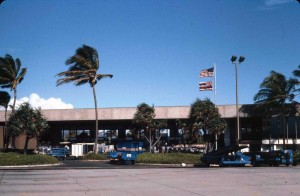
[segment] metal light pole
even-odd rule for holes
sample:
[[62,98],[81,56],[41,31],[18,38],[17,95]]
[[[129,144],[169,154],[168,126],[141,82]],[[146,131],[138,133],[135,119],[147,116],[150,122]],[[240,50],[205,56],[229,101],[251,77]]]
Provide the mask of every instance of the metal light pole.
[[235,64],[235,69],[236,85],[236,109],[237,125],[237,139],[236,143],[239,144],[240,138],[240,128],[239,113],[239,109],[238,92],[238,65],[244,61],[245,59],[245,57],[244,56],[240,56],[237,62],[237,58],[236,56],[232,56],[231,59],[232,63]]

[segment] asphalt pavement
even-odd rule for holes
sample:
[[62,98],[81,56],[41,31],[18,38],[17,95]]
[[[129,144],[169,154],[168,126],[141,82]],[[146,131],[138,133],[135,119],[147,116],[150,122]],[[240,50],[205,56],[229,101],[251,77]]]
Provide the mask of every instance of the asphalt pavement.
[[[122,165],[121,168],[98,168],[90,169],[86,168],[80,169],[80,168],[50,169],[0,169],[0,196],[21,196],[28,195],[32,196],[41,195],[46,196],[59,195],[63,196],[92,195],[111,195],[150,196],[154,195],[158,196],[197,195],[241,195],[250,196],[270,195],[274,196],[291,195],[300,195],[300,167],[283,167],[229,167],[221,168],[217,167],[203,168],[186,167],[170,168],[149,168],[137,165]],[[97,167],[97,163],[78,162],[72,162],[79,165],[82,164],[90,164]],[[102,162],[103,165],[107,164]]]

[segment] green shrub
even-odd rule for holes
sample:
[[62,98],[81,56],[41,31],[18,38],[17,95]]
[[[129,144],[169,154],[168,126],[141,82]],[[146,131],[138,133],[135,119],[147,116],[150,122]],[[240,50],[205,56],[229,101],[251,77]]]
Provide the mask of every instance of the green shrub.
[[108,159],[106,154],[99,154],[89,153],[80,158],[83,160],[108,160]]
[[182,164],[180,163],[192,164],[196,165],[200,164],[200,156],[199,154],[185,153],[172,153],[160,154],[162,153],[156,154],[145,153],[138,155],[136,162],[139,163],[143,163],[162,164]]
[[6,166],[13,165],[11,166],[24,165],[29,165],[48,164],[53,164],[58,163],[58,160],[52,156],[35,154],[26,155],[10,152],[8,153],[0,153],[0,166]]

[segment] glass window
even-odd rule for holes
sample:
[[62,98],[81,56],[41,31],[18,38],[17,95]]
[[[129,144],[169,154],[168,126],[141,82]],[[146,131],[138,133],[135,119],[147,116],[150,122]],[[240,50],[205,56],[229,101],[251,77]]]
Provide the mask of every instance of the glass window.
[[118,137],[118,130],[111,130],[111,138],[113,139],[117,139]]
[[65,141],[69,141],[70,136],[69,131],[70,130],[62,130],[63,134],[63,140]]
[[69,133],[69,140],[71,141],[75,141],[76,139],[77,134],[77,130],[70,130]]
[[125,134],[126,134],[126,138],[131,138],[132,136],[132,131],[130,129],[126,129]]
[[100,138],[104,138],[105,136],[105,130],[99,130],[98,133],[98,137]]
[[178,129],[178,136],[182,136],[184,131],[183,129]]
[[90,136],[90,130],[77,130],[77,138],[79,139],[83,139],[91,137]]
[[164,137],[169,137],[170,135],[170,129],[161,129],[160,132],[161,136]]
[[241,132],[244,133],[248,132],[247,131],[247,128],[241,128]]

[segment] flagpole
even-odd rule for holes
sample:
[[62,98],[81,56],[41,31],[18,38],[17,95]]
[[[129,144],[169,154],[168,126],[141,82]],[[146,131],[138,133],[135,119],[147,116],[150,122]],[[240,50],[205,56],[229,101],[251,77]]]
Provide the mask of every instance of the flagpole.
[[[216,70],[217,72],[216,67],[216,63],[214,63],[214,101],[216,106],[216,86],[217,88],[216,79],[216,74],[217,76],[216,72],[217,74]],[[215,135],[215,142],[216,146],[215,147],[217,151],[218,148],[218,137],[216,133]]]
[[216,72],[217,74],[216,69],[216,63],[214,63],[214,90],[215,104],[216,102],[216,92],[217,88],[216,90],[217,85],[216,82],[216,76],[217,76]]

